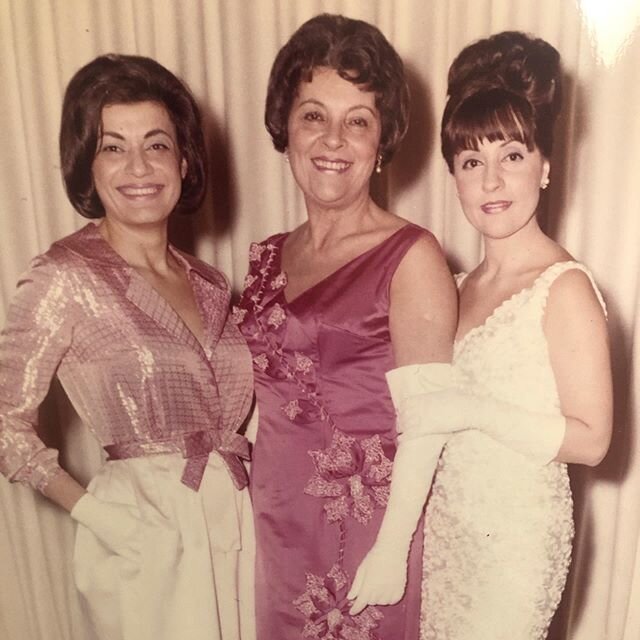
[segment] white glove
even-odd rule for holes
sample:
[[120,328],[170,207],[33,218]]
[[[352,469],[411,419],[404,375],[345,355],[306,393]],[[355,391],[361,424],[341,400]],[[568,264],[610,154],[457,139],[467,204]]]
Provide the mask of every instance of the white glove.
[[[408,413],[402,410],[397,426],[400,434],[398,448],[394,459],[390,495],[383,520],[374,544],[359,566],[347,598],[354,600],[350,609],[351,615],[355,615],[369,605],[380,604],[394,604],[403,597],[406,586],[409,550],[414,533],[425,503],[439,457],[446,438],[439,434],[424,436],[408,442],[404,437],[408,425],[420,426],[429,416],[413,415],[404,424]],[[410,365],[387,372],[387,380],[397,413],[412,394],[421,394],[451,385],[451,364],[431,363],[420,365]]]
[[140,554],[138,530],[141,522],[135,507],[123,504],[102,501],[89,493],[85,493],[75,504],[70,513],[72,518],[92,531],[101,542],[113,552],[124,557],[135,560]]
[[[531,411],[512,404],[487,397],[477,396],[465,393],[457,389],[449,389],[412,396],[401,407],[401,418],[411,421],[413,427],[407,435],[407,439],[418,438],[421,434],[450,433],[472,428],[480,430],[504,445],[524,455],[536,463],[544,466],[555,458],[564,439],[566,424],[564,416]],[[429,419],[419,424],[415,418],[417,414],[427,415]]]

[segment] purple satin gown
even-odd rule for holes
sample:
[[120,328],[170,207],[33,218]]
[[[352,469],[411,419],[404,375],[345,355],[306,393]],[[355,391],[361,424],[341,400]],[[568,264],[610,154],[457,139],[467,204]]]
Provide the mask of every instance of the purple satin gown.
[[233,313],[252,351],[260,421],[251,470],[251,484],[257,541],[256,593],[258,640],[416,640],[419,634],[420,582],[422,550],[422,523],[411,548],[408,587],[403,600],[395,606],[370,606],[357,616],[349,616],[346,596],[358,565],[374,542],[388,498],[392,464],[396,447],[395,414],[383,373],[394,367],[388,322],[390,282],[398,265],[409,248],[426,230],[408,224],[377,246],[360,255],[293,300],[285,300],[286,275],[281,269],[281,249],[287,234],[276,235],[250,248],[250,268],[242,298]]

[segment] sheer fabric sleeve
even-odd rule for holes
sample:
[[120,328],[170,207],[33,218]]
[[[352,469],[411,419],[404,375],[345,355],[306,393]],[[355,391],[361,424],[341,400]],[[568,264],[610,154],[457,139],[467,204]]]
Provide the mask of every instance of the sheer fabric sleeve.
[[30,269],[20,280],[9,310],[5,328],[0,334],[0,472],[10,480],[28,484],[41,492],[51,479],[63,470],[58,466],[58,453],[55,449],[47,448],[36,432],[38,409],[49,388],[52,379],[71,342],[72,302],[68,286],[69,272],[44,255],[34,259]]

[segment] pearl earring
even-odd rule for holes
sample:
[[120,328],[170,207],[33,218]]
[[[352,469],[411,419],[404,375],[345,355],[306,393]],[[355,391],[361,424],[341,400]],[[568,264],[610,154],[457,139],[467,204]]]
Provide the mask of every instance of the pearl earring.
[[543,190],[547,189],[550,183],[550,180],[548,176],[541,181],[540,188]]

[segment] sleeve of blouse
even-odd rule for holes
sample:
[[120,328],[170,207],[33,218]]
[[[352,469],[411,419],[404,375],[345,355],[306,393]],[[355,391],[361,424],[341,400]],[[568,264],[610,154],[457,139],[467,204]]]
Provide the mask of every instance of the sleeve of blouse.
[[13,482],[22,482],[42,491],[51,479],[62,471],[58,463],[58,453],[56,449],[47,448],[36,432],[39,406],[47,393],[56,370],[71,342],[72,303],[66,270],[55,264],[46,254],[35,258],[29,271],[19,280],[16,292],[9,309],[6,325],[0,336],[0,472]]

